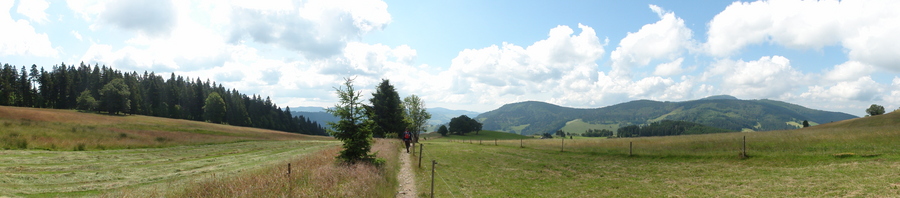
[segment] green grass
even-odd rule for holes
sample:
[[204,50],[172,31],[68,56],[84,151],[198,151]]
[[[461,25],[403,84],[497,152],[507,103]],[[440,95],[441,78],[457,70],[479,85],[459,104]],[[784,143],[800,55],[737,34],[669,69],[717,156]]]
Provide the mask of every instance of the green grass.
[[218,178],[233,178],[237,173],[260,169],[290,160],[309,153],[327,148],[335,148],[340,143],[329,137],[313,136],[261,129],[146,116],[121,116],[79,112],[72,110],[44,109],[0,106],[0,171],[0,197],[46,197],[105,196],[109,193],[136,192],[142,193],[123,193],[125,197],[141,196],[152,197],[164,197],[192,183],[214,175]]
[[513,132],[517,134],[522,134],[522,130],[523,130],[529,126],[531,125],[529,124],[523,124],[525,125],[511,126],[510,128],[511,132]]
[[32,149],[61,151],[84,150],[95,150],[141,148],[154,148],[175,146],[226,143],[259,140],[331,140],[331,137],[313,136],[254,128],[241,127],[193,121],[144,116],[120,116],[90,113],[83,113],[72,110],[46,109],[0,106],[0,137],[0,149]]
[[590,129],[607,129],[613,131],[617,130],[620,126],[617,124],[593,124],[584,122],[582,119],[576,119],[566,123],[566,124],[561,130],[562,130],[568,133],[581,134]]
[[[659,197],[663,196],[692,197],[900,197],[900,174],[895,173],[900,164],[900,144],[895,143],[900,137],[900,130],[896,130],[900,115],[887,115],[836,122],[797,130],[638,138],[564,140],[558,139],[541,140],[537,139],[499,141],[499,147],[492,144],[475,144],[437,140],[425,142],[424,161],[437,160],[436,197]],[[417,170],[420,196],[427,195],[430,185],[430,164],[425,168]],[[749,158],[743,160],[739,156],[744,135],[746,139]],[[629,143],[633,143],[633,155],[629,156]]]
[[132,190],[141,188],[164,189],[207,175],[217,174],[223,176],[254,169],[274,163],[285,161],[291,158],[338,145],[337,141],[250,141],[246,142],[207,145],[178,146],[163,148],[126,149],[97,151],[51,151],[29,150],[10,150],[0,151],[0,196],[48,197],[69,196],[92,196],[124,189]]
[[473,132],[467,133],[464,135],[451,135],[438,139],[446,141],[449,140],[500,140],[523,139],[530,138],[532,137],[520,135],[513,133],[493,131],[482,130],[477,134]]

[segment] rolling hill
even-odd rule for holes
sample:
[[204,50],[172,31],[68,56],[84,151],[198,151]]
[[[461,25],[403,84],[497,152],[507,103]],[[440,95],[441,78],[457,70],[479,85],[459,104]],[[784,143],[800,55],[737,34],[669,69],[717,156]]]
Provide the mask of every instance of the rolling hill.
[[[434,108],[427,108],[427,112],[432,113],[432,118],[427,121],[428,131],[436,131],[437,127],[443,124],[449,123],[452,118],[462,115],[466,115],[470,117],[475,117],[480,114],[477,112],[461,110],[454,110],[438,107]],[[338,118],[329,113],[325,112],[325,109],[320,107],[296,107],[291,109],[291,113],[296,116],[298,115],[310,119],[310,121],[315,122],[326,128],[330,128],[327,122],[335,122],[339,120]]]
[[799,105],[778,101],[765,99],[759,100],[741,100],[731,96],[714,96],[697,100],[678,102],[664,102],[648,100],[638,100],[596,109],[584,109],[563,107],[547,103],[531,101],[508,104],[495,110],[484,113],[475,118],[484,124],[482,129],[511,132],[526,135],[548,132],[565,129],[572,133],[580,133],[587,129],[607,129],[614,130],[620,127],[633,124],[642,125],[665,120],[687,121],[724,129],[736,131],[762,131],[792,129],[798,128],[797,123],[807,120],[813,123],[825,123],[849,119],[857,117],[849,114],[811,109]]
[[165,147],[188,145],[217,144],[234,142],[268,140],[333,140],[333,138],[322,136],[316,136],[263,129],[185,120],[138,115],[122,116],[79,112],[72,110],[33,108],[0,106],[0,149],[78,150],[98,150],[132,148]]

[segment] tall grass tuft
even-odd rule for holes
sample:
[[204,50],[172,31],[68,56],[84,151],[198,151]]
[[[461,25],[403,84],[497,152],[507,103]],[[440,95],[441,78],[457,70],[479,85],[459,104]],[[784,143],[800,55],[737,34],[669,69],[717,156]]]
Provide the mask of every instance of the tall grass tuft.
[[[358,163],[350,165],[339,163],[336,157],[341,148],[328,149],[280,164],[234,176],[213,176],[204,180],[188,184],[183,191],[174,193],[173,197],[394,197],[397,184],[396,175],[399,169],[398,144],[395,140],[378,140],[373,146],[373,150],[381,158],[386,159],[385,163],[379,166],[369,163]],[[292,171],[290,175],[287,174],[287,162],[292,164]]]

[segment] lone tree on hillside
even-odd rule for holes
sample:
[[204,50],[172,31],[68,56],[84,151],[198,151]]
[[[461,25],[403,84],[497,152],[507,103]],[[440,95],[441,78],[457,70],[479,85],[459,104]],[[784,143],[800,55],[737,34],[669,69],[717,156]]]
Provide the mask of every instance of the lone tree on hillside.
[[203,107],[205,120],[214,123],[223,123],[225,120],[226,110],[226,105],[223,98],[216,92],[211,92],[207,97],[205,101],[205,105]]
[[370,118],[377,124],[373,132],[375,137],[385,137],[386,134],[391,133],[397,133],[398,137],[406,130],[407,124],[404,120],[404,110],[400,98],[393,85],[390,84],[389,80],[384,79],[376,88],[376,92],[371,95],[373,96],[370,100],[371,106],[366,107]]
[[438,130],[437,132],[443,136],[447,136],[449,132],[449,131],[445,125],[441,125]]
[[881,115],[885,113],[885,110],[883,106],[875,104],[872,104],[866,111],[867,114],[871,116]]
[[403,99],[403,104],[405,111],[404,115],[405,119],[409,126],[408,128],[412,132],[413,138],[412,136],[413,142],[418,142],[419,132],[424,131],[425,129],[425,125],[428,119],[431,119],[431,114],[426,111],[425,105],[423,101],[417,95],[412,95],[407,97]]
[[335,89],[341,101],[334,108],[326,109],[326,111],[341,119],[337,122],[329,122],[328,124],[334,129],[331,133],[334,137],[342,141],[344,150],[340,152],[338,158],[349,164],[365,161],[372,161],[374,156],[368,154],[371,149],[372,141],[372,132],[371,128],[372,122],[366,117],[364,105],[360,101],[361,92],[354,90],[352,83],[352,79],[345,79],[344,87],[336,87]]
[[101,99],[101,107],[105,110],[110,114],[118,114],[118,112],[128,112],[130,109],[130,92],[128,87],[122,78],[117,78],[104,85],[100,91]]
[[809,127],[810,125],[808,121],[806,120],[805,119],[802,123],[803,128]]

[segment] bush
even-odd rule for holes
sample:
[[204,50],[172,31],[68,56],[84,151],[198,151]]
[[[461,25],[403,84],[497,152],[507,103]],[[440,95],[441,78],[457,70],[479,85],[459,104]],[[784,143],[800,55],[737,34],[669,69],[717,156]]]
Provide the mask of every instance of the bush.
[[78,143],[74,149],[72,150],[77,151],[85,151],[85,149],[86,145],[83,143]]

